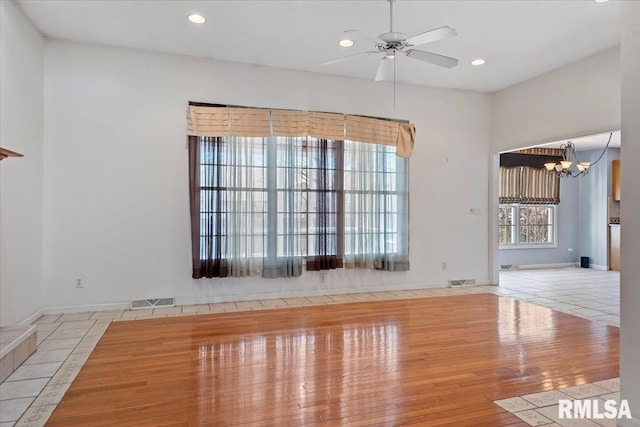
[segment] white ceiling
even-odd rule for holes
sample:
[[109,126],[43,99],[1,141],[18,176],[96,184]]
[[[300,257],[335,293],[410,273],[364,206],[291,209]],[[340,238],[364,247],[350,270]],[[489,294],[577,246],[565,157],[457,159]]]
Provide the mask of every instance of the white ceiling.
[[[610,132],[598,134],[554,142],[540,145],[540,147],[553,148],[560,148],[560,146],[570,141],[575,145],[575,151],[584,151],[604,148],[609,140]],[[609,148],[621,148],[621,132],[618,130],[612,132]]]
[[[352,1],[293,1],[235,1],[48,0],[17,0],[20,6],[39,29],[49,37],[220,59],[223,60],[374,79],[377,67],[377,55],[366,56],[332,65],[319,65],[324,61],[371,49],[371,44],[357,40],[353,49],[340,48],[337,43],[346,29],[357,29],[375,35],[389,31],[389,4],[384,0]],[[397,0],[394,9],[394,30],[411,35],[446,25],[456,29],[459,36],[418,47],[420,49],[458,58],[460,62],[456,68],[446,69],[400,56],[397,65],[397,80],[414,84],[485,91],[495,91],[615,46],[619,44],[620,4],[616,1],[597,3],[591,0],[492,1],[476,0],[421,1]],[[189,23],[185,17],[194,11],[204,15],[208,21],[200,26]],[[486,58],[487,63],[481,67],[472,67],[469,62],[476,57]]]

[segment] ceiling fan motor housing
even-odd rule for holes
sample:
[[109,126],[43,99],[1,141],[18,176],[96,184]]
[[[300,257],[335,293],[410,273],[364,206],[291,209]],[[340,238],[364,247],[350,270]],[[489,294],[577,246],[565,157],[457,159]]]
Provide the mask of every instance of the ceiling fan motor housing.
[[398,32],[388,32],[379,35],[378,38],[382,40],[388,44],[395,44],[400,45],[407,37],[404,33]]

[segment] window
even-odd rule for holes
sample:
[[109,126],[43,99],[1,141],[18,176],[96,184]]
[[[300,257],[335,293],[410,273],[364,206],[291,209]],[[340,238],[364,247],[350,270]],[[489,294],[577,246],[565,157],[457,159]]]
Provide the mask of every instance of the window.
[[208,277],[243,276],[261,274],[265,277],[288,277],[301,275],[305,259],[307,270],[319,270],[346,267],[372,268],[395,271],[408,270],[408,159],[396,156],[396,147],[358,142],[329,140],[309,137],[190,137],[191,168],[198,169],[198,185],[191,190],[199,192],[198,205],[191,208],[199,213],[199,263],[206,267],[193,276]]
[[405,225],[404,221],[405,215],[402,209],[406,191],[406,160],[395,156],[395,150],[388,146],[345,141],[344,171],[345,185],[345,255],[360,255],[376,253],[392,254],[397,252],[403,243],[399,240],[404,233],[399,232]]
[[[262,138],[244,138],[241,142],[232,145],[220,138],[211,138],[203,137],[200,142],[201,152],[200,164],[201,200],[200,204],[201,220],[201,259],[209,257],[214,249],[220,252],[226,258],[259,258],[265,255],[264,232],[267,212],[266,161],[266,153]],[[205,243],[214,236],[219,240],[217,249]],[[234,239],[235,245],[231,244],[230,236],[241,235],[244,239]]]
[[555,205],[500,204],[499,209],[499,241],[501,249],[511,248],[534,247],[556,247],[556,228],[555,223],[556,209]]

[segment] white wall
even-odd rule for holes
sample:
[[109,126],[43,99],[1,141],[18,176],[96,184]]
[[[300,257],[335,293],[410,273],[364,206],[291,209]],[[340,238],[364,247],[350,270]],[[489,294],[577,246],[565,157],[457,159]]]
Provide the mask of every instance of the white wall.
[[640,72],[640,25],[640,2],[622,2],[622,129],[621,168],[621,220],[624,224],[624,233],[621,237],[621,391],[621,397],[628,400],[634,419],[618,424],[625,426],[640,426],[640,327],[640,307],[640,264],[637,259],[640,252],[640,229],[638,225],[638,212],[640,212],[640,192],[637,187],[640,180],[640,168],[630,166],[640,163]]
[[11,1],[0,1],[0,146],[23,154],[24,158],[10,158],[3,160],[0,164],[0,325],[11,325],[24,320],[42,307],[42,200],[43,110],[43,40],[40,34],[23,15],[17,6]]
[[[610,161],[606,152],[601,160],[590,168],[588,174],[579,178],[580,184],[579,214],[576,218],[579,224],[579,255],[589,257],[590,267],[604,270],[608,269],[608,224],[609,220],[608,211],[608,195],[611,185],[608,172]],[[602,153],[602,149],[579,152],[579,158],[583,161],[594,163]]]
[[[393,110],[392,85],[356,79],[85,44],[47,40],[45,51],[45,136],[44,249],[45,305],[51,307],[117,303],[139,298],[175,296],[178,303],[185,303],[362,291],[372,289],[443,285],[447,279],[473,278],[488,283],[488,169],[477,160],[488,157],[491,107],[491,95],[473,92],[398,85],[397,110]],[[236,279],[191,280],[190,265],[190,232],[188,205],[188,170],[184,114],[189,100],[252,106],[330,111],[409,119],[417,126],[416,149],[410,162],[411,208],[411,272],[389,273],[360,270],[343,270],[328,272],[326,287],[320,286],[317,273],[304,273],[301,278],[284,280]],[[75,290],[74,279],[83,276],[85,288]],[[482,215],[468,215],[469,206],[480,207]],[[448,271],[441,271],[441,261],[447,261]]]
[[572,138],[620,128],[620,49],[616,48],[593,56],[507,88],[495,93],[493,98],[492,133],[492,151],[497,152],[520,148],[567,138]]

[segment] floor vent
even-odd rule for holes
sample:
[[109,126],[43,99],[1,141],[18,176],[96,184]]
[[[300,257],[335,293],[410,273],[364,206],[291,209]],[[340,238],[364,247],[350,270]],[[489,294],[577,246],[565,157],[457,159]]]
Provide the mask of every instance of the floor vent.
[[159,308],[174,307],[174,298],[160,298],[158,299],[151,299],[131,300],[131,310],[140,309]]
[[463,279],[459,280],[449,280],[449,283],[450,287],[474,286],[476,286],[476,280],[474,279]]

